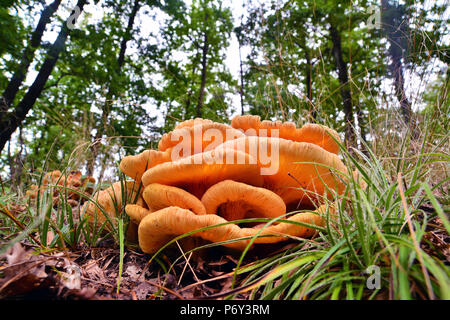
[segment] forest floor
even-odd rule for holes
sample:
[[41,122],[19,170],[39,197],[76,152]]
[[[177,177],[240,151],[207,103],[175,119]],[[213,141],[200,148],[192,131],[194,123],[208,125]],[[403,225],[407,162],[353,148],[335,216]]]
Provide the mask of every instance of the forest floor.
[[[169,272],[165,272],[156,264],[148,265],[151,255],[142,253],[138,248],[126,247],[124,251],[122,266],[120,260],[120,250],[111,238],[102,242],[94,248],[83,245],[75,249],[59,250],[52,249],[44,250],[26,240],[18,242],[0,257],[0,299],[39,300],[147,300],[220,299],[235,293],[234,299],[248,299],[249,295],[248,291],[233,284],[233,276],[240,254],[221,248],[208,249],[188,256],[181,254],[181,247],[168,249],[166,254],[161,254],[160,258],[167,266],[182,256]],[[440,260],[446,265],[450,265],[450,238],[439,218],[435,217],[428,225],[421,246],[424,251]],[[286,242],[282,245],[267,248],[262,251],[257,247],[249,252],[241,265],[250,264],[262,257],[266,257],[294,247],[293,243]],[[380,292],[378,299],[387,299],[387,292]],[[21,206],[11,206],[15,210],[24,210]],[[425,208],[431,212],[433,208]]]
[[[120,270],[120,251],[112,240],[107,240],[95,248],[83,247],[72,250],[51,250],[44,252],[37,246],[24,241],[15,244],[0,260],[0,272],[3,276],[0,280],[0,299],[36,300],[56,299],[61,300],[149,300],[160,299],[164,300],[191,299],[220,299],[237,292],[235,299],[248,299],[248,293],[241,289],[233,290],[233,275],[239,259],[239,253],[223,249],[212,249],[181,258],[167,274],[156,264],[148,265],[151,256],[131,248],[125,248],[119,285],[118,281]],[[181,251],[177,255],[174,248],[168,250],[168,255],[162,253],[161,258],[168,266],[179,256]],[[256,248],[243,260],[243,265],[259,259],[261,255]],[[285,244],[275,249],[271,248],[274,254],[292,246],[292,244]],[[269,255],[265,249],[264,256]]]

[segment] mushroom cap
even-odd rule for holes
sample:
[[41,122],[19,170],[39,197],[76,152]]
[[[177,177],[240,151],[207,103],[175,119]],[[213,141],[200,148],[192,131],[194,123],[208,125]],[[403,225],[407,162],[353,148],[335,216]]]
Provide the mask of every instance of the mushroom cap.
[[59,184],[62,185],[63,183],[63,179],[60,179],[62,175],[61,171],[59,170],[53,170],[55,171],[48,172],[44,177],[42,181],[42,184],[45,185],[54,184],[58,182],[59,181],[58,185]]
[[[240,138],[226,142],[215,149],[226,148],[231,148],[247,153],[255,159],[260,167],[268,170],[260,172],[264,178],[264,183],[263,187],[273,191],[281,197],[287,205],[295,203],[312,204],[312,201],[308,198],[316,199],[325,194],[325,190],[328,188],[335,191],[340,194],[345,188],[345,178],[342,174],[347,172],[346,167],[335,153],[329,152],[315,144],[303,142],[297,142],[279,138],[251,136]],[[332,197],[329,191],[327,196]]]
[[286,208],[285,204],[281,198],[270,190],[252,186],[242,183],[230,180],[225,180],[214,185],[208,189],[202,197],[201,201],[206,209],[206,214],[218,214],[229,221],[250,218],[276,218],[286,213]]
[[166,162],[171,161],[170,154],[170,150],[167,150],[167,152],[163,152],[155,150],[147,150],[137,155],[131,156],[127,156],[122,159],[120,163],[120,168],[123,173],[129,177],[139,182],[143,174],[146,170],[159,164]]
[[[274,136],[281,138],[298,142],[307,142],[315,144],[330,152],[338,154],[339,149],[339,145],[336,141],[341,142],[337,132],[323,125],[309,123],[300,128],[296,128],[295,122],[285,122],[277,121],[273,122],[267,120],[261,121],[259,116],[249,115],[242,116],[238,115],[232,119],[232,127],[238,129],[243,130],[246,135],[250,135],[265,136],[269,137]],[[277,132],[274,131],[276,128]]]
[[[119,181],[115,183],[110,187],[104,190],[100,190],[93,195],[92,198],[98,205],[102,207],[113,223],[115,225],[117,214],[122,215],[122,208],[124,200],[128,202],[131,202],[138,196],[136,204],[142,207],[145,207],[145,203],[141,195],[137,195],[137,190],[139,186],[133,181],[126,181],[125,184],[126,191],[122,191],[122,182]],[[97,218],[97,224],[102,225],[107,219],[103,213],[92,201],[87,201],[83,210],[92,224]],[[107,222],[106,227],[109,231],[111,226]],[[126,195],[127,199],[123,199],[123,195]]]
[[201,153],[172,162],[163,163],[146,171],[142,177],[142,181],[145,186],[155,183],[178,187],[189,192],[200,199],[206,190],[218,182],[228,179],[246,183],[255,186],[262,186],[263,179],[259,172],[260,170],[254,159],[247,153],[231,149],[222,148]]
[[[228,224],[216,227],[211,226],[227,223],[227,220],[219,216],[210,214],[204,215],[196,215],[189,210],[176,207],[168,207],[148,215],[143,218],[140,223],[138,232],[139,236],[139,244],[142,250],[147,253],[154,253],[172,239],[178,236],[201,228],[210,227],[212,228],[192,234],[195,237],[200,237],[205,240],[213,242],[217,242],[228,241],[246,237],[252,237],[258,234],[263,235],[272,235],[269,237],[259,237],[255,239],[254,244],[276,243],[287,240],[291,237],[308,237],[315,234],[316,230],[313,228],[282,222],[268,226],[262,229],[257,227],[251,228],[242,228],[234,224]],[[322,226],[324,222],[318,213],[324,211],[321,206],[316,213],[305,212],[298,213],[287,219],[288,221],[308,223]],[[226,243],[224,246],[239,250],[243,250],[251,239],[244,239],[233,242]]]
[[153,183],[145,187],[142,195],[149,208],[151,212],[157,211],[164,208],[172,206],[176,206],[181,208],[188,209],[192,211],[197,214],[206,214],[205,208],[202,202],[198,198],[186,191],[177,187],[164,185],[156,183]]
[[[214,149],[215,146],[219,145],[225,141],[244,136],[244,134],[239,130],[235,129],[228,125],[220,123],[204,121],[202,121],[190,126],[187,124],[181,127],[163,135],[159,143],[158,148],[159,151],[165,151],[172,147],[172,160],[176,160],[180,158],[207,151]],[[179,154],[181,150],[185,154]]]
[[151,213],[151,211],[139,205],[133,204],[127,204],[125,208],[126,215],[127,214],[130,218],[130,219],[134,224],[139,225],[142,219],[147,215]]
[[194,119],[186,120],[178,124],[174,129],[174,130],[183,128],[184,127],[191,127],[198,124],[208,124],[213,123],[213,121],[208,119],[196,118]]
[[[44,191],[48,189],[50,185],[51,186],[63,186],[68,189],[63,192],[67,192],[67,197],[70,203],[75,206],[80,198],[80,192],[88,195],[92,194],[93,190],[92,186],[88,186],[88,183],[95,183],[95,178],[91,177],[82,177],[81,171],[76,171],[72,172],[66,176],[62,174],[59,170],[55,170],[46,174],[42,180],[43,181],[39,189],[37,185],[32,185],[29,190],[26,191],[26,196],[33,200],[37,197],[38,192],[42,195]],[[60,192],[64,190],[61,188],[59,188],[54,190],[53,197],[53,203],[55,204],[59,203],[60,199]]]
[[69,175],[68,176],[66,180],[66,184],[69,185],[76,187],[80,187],[82,184],[82,175],[80,171],[75,171],[77,172],[74,172]]

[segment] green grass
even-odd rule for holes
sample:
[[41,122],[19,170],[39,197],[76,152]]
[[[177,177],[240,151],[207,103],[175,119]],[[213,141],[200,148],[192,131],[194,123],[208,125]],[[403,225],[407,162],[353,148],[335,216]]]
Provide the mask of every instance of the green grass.
[[[119,208],[115,193],[112,198],[115,213],[111,216],[96,202],[95,192],[101,189],[105,189],[112,184],[97,185],[92,196],[88,196],[81,190],[74,189],[64,185],[58,185],[59,180],[53,185],[44,188],[42,174],[37,180],[38,190],[44,190],[38,193],[35,200],[21,203],[26,208],[25,212],[14,214],[7,208],[10,203],[20,203],[12,194],[0,196],[0,221],[3,228],[1,232],[12,239],[2,244],[0,254],[5,252],[16,243],[26,238],[33,244],[37,245],[44,250],[65,250],[69,249],[74,250],[82,246],[95,247],[104,240],[111,238],[118,244],[123,244],[123,236],[129,225],[129,219],[127,215],[121,215],[126,204],[137,202],[137,196],[132,198],[132,194],[128,194],[127,189],[122,187],[122,199],[126,199]],[[68,200],[68,191],[78,194],[80,198],[93,203],[106,220],[101,224],[95,216],[93,221],[89,222],[86,213],[86,207],[79,205],[76,209],[70,206]],[[123,174],[119,174],[121,185],[124,186],[126,180]],[[59,202],[56,206],[53,199],[56,193]],[[50,241],[49,237],[50,234],[54,235]]]

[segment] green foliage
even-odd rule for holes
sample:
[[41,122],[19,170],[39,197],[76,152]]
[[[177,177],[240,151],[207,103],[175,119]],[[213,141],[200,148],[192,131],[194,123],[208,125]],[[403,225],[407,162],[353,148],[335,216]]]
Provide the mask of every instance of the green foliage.
[[[231,101],[229,96],[235,89],[236,83],[223,63],[225,59],[230,36],[233,26],[230,8],[224,8],[220,1],[210,0],[193,1],[189,8],[180,7],[178,13],[168,20],[161,33],[162,40],[165,46],[159,48],[158,62],[162,78],[157,85],[161,87],[158,104],[161,109],[164,105],[166,119],[165,124],[165,130],[170,130],[177,121],[198,117],[202,117],[221,122],[229,117],[229,112]],[[201,90],[206,91],[206,96],[202,107],[199,107]],[[205,79],[204,87],[202,87],[202,73],[204,73]]]
[[352,67],[349,73],[353,104],[359,114],[358,119],[361,129],[366,127],[370,115],[374,111],[376,104],[373,97],[377,94],[381,81],[377,75],[382,71],[380,57],[380,40],[369,32],[365,23],[369,15],[364,9],[370,2],[359,2],[357,6],[349,1],[340,2],[312,1],[300,2],[290,1],[283,5],[279,5],[274,2],[263,11],[258,6],[252,10],[247,21],[242,27],[246,36],[245,42],[251,44],[252,50],[249,60],[249,66],[246,76],[246,101],[252,114],[258,114],[265,118],[273,117],[302,122],[314,120],[320,123],[329,123],[340,131],[345,125],[342,118],[342,98],[339,93],[340,85],[331,49],[332,45],[328,28],[329,23],[336,25],[341,35],[343,56]]
[[22,41],[25,39],[26,33],[26,28],[20,18],[15,14],[13,14],[15,10],[18,10],[24,1],[2,0],[0,2],[0,88],[5,88],[8,80],[7,72],[10,72],[17,67],[17,61],[20,57],[19,54],[21,51],[23,45]]

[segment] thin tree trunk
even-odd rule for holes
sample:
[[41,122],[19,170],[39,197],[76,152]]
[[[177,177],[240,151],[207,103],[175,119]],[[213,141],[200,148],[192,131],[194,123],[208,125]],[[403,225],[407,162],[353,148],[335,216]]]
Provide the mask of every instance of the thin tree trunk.
[[396,96],[400,104],[400,108],[406,125],[409,125],[411,121],[412,111],[411,104],[406,95],[404,84],[404,79],[403,66],[400,57],[394,54],[391,49],[395,44],[391,44],[389,52],[390,52],[392,63],[390,67],[392,74],[394,78],[394,84]]
[[[204,101],[205,90],[206,86],[207,68],[207,57],[209,49],[208,34],[206,30],[204,33],[204,40],[202,50],[202,64],[201,79],[201,83],[197,106],[196,111],[196,116],[201,118],[202,116],[202,112]],[[208,14],[205,14],[205,18],[204,20],[206,25],[206,23],[208,18]]]
[[25,49],[22,55],[22,59],[17,69],[14,73],[3,93],[2,97],[0,100],[0,121],[7,112],[14,100],[26,76],[29,67],[34,58],[35,52],[40,45],[42,37],[47,25],[50,21],[51,17],[57,10],[62,0],[55,0],[54,2],[44,8],[42,12],[38,23],[31,36],[29,44]]
[[411,127],[413,135],[415,135],[415,129],[411,121],[412,115],[412,109],[411,104],[406,95],[404,84],[404,73],[402,59],[404,56],[403,52],[405,48],[402,45],[402,40],[405,36],[405,32],[404,28],[401,24],[403,21],[403,15],[400,8],[393,6],[386,0],[382,0],[382,24],[384,32],[386,35],[390,46],[388,51],[392,61],[391,60],[390,70],[394,81],[395,93],[400,105],[400,107],[405,124]]
[[[184,119],[186,119],[186,116],[189,115],[191,106],[194,89],[192,87],[187,90],[186,106],[185,108]],[[201,53],[199,50],[199,48],[196,49],[198,49],[196,57],[194,61],[198,61],[200,59]],[[197,64],[193,64],[192,74],[195,75],[197,71]],[[186,80],[186,85],[189,86],[189,80]],[[169,113],[170,112],[166,113],[169,114]]]
[[309,116],[311,120],[315,120],[317,116],[317,113],[312,102],[312,64],[310,54],[307,47],[306,46],[304,47],[306,63],[305,70],[306,77],[305,78],[305,84],[306,88],[309,107]]
[[241,52],[242,43],[241,42],[241,32],[240,28],[237,34],[239,49],[239,55],[240,75],[240,86],[239,90],[241,107],[241,115],[244,115],[244,81],[243,68],[243,64]]
[[309,113],[308,118],[312,119],[310,120],[315,120],[317,116],[317,113],[312,103],[312,68],[313,64],[312,63],[310,54],[309,49],[306,45],[306,36],[303,32],[303,36],[302,38],[300,43],[300,41],[296,41],[297,46],[299,46],[304,52],[306,62],[304,71],[305,73],[305,80],[306,94],[308,101],[309,109]]
[[[95,162],[98,156],[100,150],[101,144],[101,140],[103,136],[107,131],[108,125],[108,119],[110,115],[110,110],[111,102],[113,98],[114,94],[110,84],[106,95],[105,102],[102,108],[102,125],[98,128],[93,142],[91,146],[91,156],[88,160],[87,167],[87,175],[92,176],[94,172]],[[140,8],[140,0],[135,0],[132,10],[130,14],[124,36],[121,41],[119,55],[117,59],[117,68],[114,72],[118,75],[120,74],[125,61],[125,53],[127,48],[127,44],[131,37],[131,33],[133,28],[136,16]]]
[[[70,32],[66,21],[63,25],[59,33],[57,38],[47,52],[47,56],[42,65],[36,78],[33,83],[29,88],[27,92],[14,110],[6,114],[0,122],[0,153],[6,143],[17,128],[23,121],[28,113],[32,108],[34,104],[40,95],[45,85],[57,62],[61,51],[65,48],[65,43]],[[87,0],[80,0],[76,3],[81,12]],[[71,15],[67,20],[72,19],[73,11]]]
[[[20,127],[19,132],[18,143],[19,141],[20,148],[13,158],[10,158],[10,168],[11,186],[14,191],[17,191],[20,184],[23,170],[23,165],[26,159],[26,152],[23,156],[24,149],[24,145],[22,127]],[[9,157],[11,157],[10,142],[9,144],[8,151]]]
[[367,144],[367,124],[365,118],[364,119],[363,109],[360,104],[355,105],[356,111],[356,118],[358,119],[359,135],[361,139],[360,144],[360,149],[364,154],[369,155],[368,151],[365,144]]
[[339,32],[333,24],[334,23],[330,23],[330,34],[333,45],[332,50],[335,61],[336,67],[338,71],[338,76],[340,84],[340,88],[341,96],[343,101],[344,113],[345,124],[346,126],[345,135],[347,147],[351,146],[356,147],[356,135],[354,129],[355,122],[354,121],[353,107],[351,93],[348,78],[347,64],[343,59],[343,55],[341,45],[341,38]]

